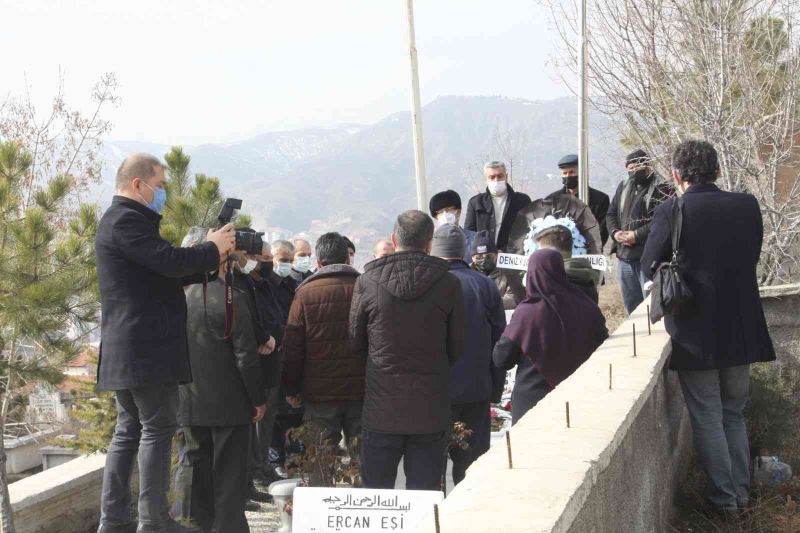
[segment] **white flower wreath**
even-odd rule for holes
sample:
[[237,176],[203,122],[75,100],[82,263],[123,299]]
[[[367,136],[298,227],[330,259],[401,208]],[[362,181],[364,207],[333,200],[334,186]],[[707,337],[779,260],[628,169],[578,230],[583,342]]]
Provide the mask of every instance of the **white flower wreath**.
[[573,220],[567,217],[557,218],[551,215],[541,218],[537,218],[530,223],[530,230],[524,242],[524,252],[526,256],[529,256],[539,248],[536,242],[535,237],[544,229],[559,225],[563,226],[571,231],[573,239],[573,256],[579,256],[587,254],[586,240],[577,227]]

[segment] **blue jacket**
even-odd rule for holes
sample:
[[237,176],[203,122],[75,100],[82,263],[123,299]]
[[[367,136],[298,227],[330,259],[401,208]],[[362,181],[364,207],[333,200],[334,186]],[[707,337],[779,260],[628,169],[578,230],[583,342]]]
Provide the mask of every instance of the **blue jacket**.
[[[665,326],[672,339],[672,354],[670,367],[675,370],[710,370],[774,360],[775,354],[768,330],[759,294],[756,273],[763,237],[763,223],[757,199],[749,194],[726,192],[711,184],[698,184],[690,187],[684,195],[683,222],[680,243],[680,263],[686,283],[695,297],[695,307],[688,315],[677,317],[665,316]],[[671,258],[672,201],[666,201],[656,209],[641,261],[642,271],[651,279],[656,265]]]
[[505,372],[494,365],[492,355],[495,343],[499,340],[506,326],[505,313],[500,294],[494,282],[487,276],[470,269],[467,264],[459,260],[449,260],[449,272],[458,278],[461,284],[464,304],[466,332],[463,352],[451,369],[450,398],[452,405],[492,400],[499,401],[499,397],[502,393],[505,380]]

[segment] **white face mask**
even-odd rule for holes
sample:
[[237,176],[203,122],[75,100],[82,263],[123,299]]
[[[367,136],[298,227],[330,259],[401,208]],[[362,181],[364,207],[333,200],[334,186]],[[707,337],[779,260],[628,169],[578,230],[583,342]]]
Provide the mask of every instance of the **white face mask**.
[[283,278],[287,277],[291,273],[292,267],[292,263],[288,262],[274,262],[275,273]]
[[295,263],[294,268],[299,272],[305,274],[310,270],[311,266],[311,256],[299,256],[295,258]]
[[492,181],[488,182],[487,186],[489,191],[492,196],[504,196],[507,191],[507,184],[505,180],[501,181]]
[[457,222],[456,214],[453,212],[446,212],[441,214],[437,217],[441,225],[447,224],[456,224]]
[[254,260],[248,259],[242,270],[243,273],[248,274],[252,272],[258,266],[258,262]]

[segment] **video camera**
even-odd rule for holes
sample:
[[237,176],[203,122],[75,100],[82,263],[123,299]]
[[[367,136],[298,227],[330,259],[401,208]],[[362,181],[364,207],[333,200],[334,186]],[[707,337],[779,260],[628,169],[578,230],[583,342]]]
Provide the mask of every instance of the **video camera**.
[[[235,235],[235,249],[244,251],[249,255],[261,255],[264,247],[263,232],[245,231],[236,230]],[[219,228],[231,222],[237,211],[240,210],[243,203],[241,199],[231,198],[227,198],[218,216]]]

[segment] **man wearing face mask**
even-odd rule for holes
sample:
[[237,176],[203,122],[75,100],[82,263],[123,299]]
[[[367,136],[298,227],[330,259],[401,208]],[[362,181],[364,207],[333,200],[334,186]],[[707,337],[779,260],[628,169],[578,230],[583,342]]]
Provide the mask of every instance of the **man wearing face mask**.
[[295,252],[293,266],[291,274],[292,278],[299,284],[310,277],[313,273],[311,270],[313,265],[312,262],[312,252],[310,243],[304,239],[298,238],[292,241],[295,248]]
[[253,302],[247,275],[243,271],[248,262],[244,250],[236,250],[237,260],[231,265],[223,264],[221,269],[234,268],[233,299],[233,322],[230,336],[225,338],[225,328],[229,318],[226,313],[226,287],[223,279],[217,279],[204,286],[195,285],[187,291],[189,353],[192,365],[193,383],[180,386],[179,434],[180,450],[175,482],[180,519],[196,524],[204,531],[249,532],[245,514],[248,486],[247,481],[251,424],[259,422],[266,410],[266,397],[260,366]]
[[[578,169],[579,159],[577,155],[573,154],[565,155],[557,164],[561,172],[563,187],[551,194],[548,198],[558,195],[565,194],[578,198]],[[596,189],[589,187],[589,197],[588,202],[584,199],[579,199],[588,205],[589,209],[596,220],[599,226],[602,247],[604,247],[609,235],[606,226],[606,216],[609,209],[610,200],[608,195]]]
[[471,261],[470,251],[477,232],[467,229],[461,228],[460,224],[461,208],[461,199],[459,194],[453,190],[447,190],[433,195],[429,203],[429,207],[431,215],[438,225],[452,224],[460,228],[465,237],[466,243],[464,260],[468,265]]
[[498,250],[505,252],[512,226],[520,209],[531,203],[530,197],[526,194],[514,191],[512,187],[507,183],[507,174],[505,164],[499,161],[491,161],[484,164],[484,175],[486,186],[486,191],[472,197],[469,202],[464,228],[475,232],[487,230]]
[[477,234],[470,251],[471,257],[471,268],[488,276],[496,285],[502,298],[504,310],[513,310],[524,299],[526,295],[521,276],[512,271],[506,271],[496,268],[497,256],[497,250],[487,231],[477,232]]
[[[273,262],[273,272],[269,279],[276,297],[280,311],[280,320],[281,328],[286,328],[289,312],[298,284],[291,276],[292,267],[296,250],[291,242],[283,240],[277,240],[272,243]],[[278,393],[278,412],[272,434],[272,443],[269,455],[270,463],[275,473],[281,477],[286,477],[285,465],[286,455],[286,431],[301,424],[304,410],[301,405],[293,406],[286,402],[285,388],[281,383]],[[272,357],[277,356],[281,362],[281,372],[283,372],[284,353],[281,346]]]
[[208,233],[206,242],[190,248],[176,248],[159,236],[160,213],[166,202],[164,165],[150,154],[134,154],[125,159],[118,169],[116,180],[117,194],[98,225],[95,250],[101,303],[101,346],[97,389],[116,391],[117,421],[114,435],[108,449],[103,480],[99,533],[134,533],[138,528],[131,515],[130,480],[138,457],[139,474],[138,531],[142,533],[186,531],[169,517],[167,500],[172,437],[177,427],[179,384],[191,382],[192,375],[187,347],[185,285],[204,281],[208,272],[215,271],[234,246],[235,234],[232,224]]
[[[270,279],[277,276],[273,271],[273,260],[271,244],[265,243],[260,255],[252,257],[256,262],[256,266],[249,272],[252,282],[257,319],[256,334],[260,345],[258,350],[267,401],[267,409],[263,418],[256,426],[251,446],[251,477],[266,484],[280,479],[272,467],[266,469],[275,422],[279,409],[278,399],[282,368],[281,353],[276,349],[282,345],[285,326],[281,323],[282,312],[276,293],[276,289]],[[259,501],[269,501],[267,497],[256,491],[251,483],[250,498]],[[247,272],[251,266],[248,262],[243,271]]]
[[612,253],[616,253],[619,260],[619,271],[620,288],[626,310],[629,314],[642,303],[647,295],[643,288],[646,280],[640,261],[650,229],[654,211],[658,205],[676,194],[673,186],[660,178],[651,167],[648,155],[642,150],[636,150],[627,156],[626,163],[628,178],[619,184],[608,212],[607,221],[608,232],[613,240]]
[[[270,285],[260,274],[261,262],[272,260],[270,243],[264,243],[260,254],[246,256],[246,262],[241,266],[242,278],[242,288],[247,290],[250,297],[246,300],[251,307],[249,312],[253,318],[255,335],[258,348],[259,360],[267,403],[267,409],[263,418],[253,425],[250,437],[250,452],[248,468],[248,498],[254,501],[247,501],[246,510],[251,511],[259,508],[255,502],[272,502],[271,495],[256,490],[255,480],[267,484],[278,479],[267,467],[266,461],[272,433],[272,428],[277,410],[277,390],[276,386],[279,381],[281,371],[279,358],[272,356],[281,334],[278,319],[280,313],[276,308],[277,304]],[[251,227],[239,228],[240,232],[256,233]]]

